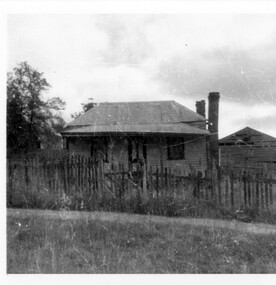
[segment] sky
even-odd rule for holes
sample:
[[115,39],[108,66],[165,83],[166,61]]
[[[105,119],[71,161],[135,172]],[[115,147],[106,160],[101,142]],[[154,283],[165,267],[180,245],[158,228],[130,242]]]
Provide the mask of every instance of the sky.
[[10,14],[7,18],[7,37],[8,71],[12,70],[19,62],[26,61],[33,67],[42,72],[52,88],[43,96],[48,97],[59,96],[68,104],[62,114],[66,122],[71,121],[71,114],[82,110],[81,103],[87,103],[91,97],[96,103],[103,102],[138,101],[174,100],[195,111],[195,101],[200,100],[208,100],[208,93],[215,91],[220,92],[219,137],[221,138],[248,126],[276,137],[276,14],[270,14],[130,14],[89,14]]

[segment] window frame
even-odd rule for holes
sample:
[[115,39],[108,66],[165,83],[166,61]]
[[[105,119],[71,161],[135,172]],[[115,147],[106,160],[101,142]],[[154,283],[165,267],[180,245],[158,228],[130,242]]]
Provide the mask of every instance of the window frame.
[[186,159],[185,150],[185,139],[182,137],[168,137],[167,140],[167,159],[170,160],[184,160]]

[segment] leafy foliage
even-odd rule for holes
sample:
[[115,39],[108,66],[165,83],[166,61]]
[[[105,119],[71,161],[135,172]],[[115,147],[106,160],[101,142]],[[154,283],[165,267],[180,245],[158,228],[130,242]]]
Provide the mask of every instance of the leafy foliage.
[[62,110],[65,106],[65,102],[58,97],[56,97],[46,100],[42,98],[43,93],[47,92],[51,86],[44,77],[44,75],[33,68],[26,62],[21,62],[18,66],[13,69],[13,72],[9,72],[7,76],[7,146],[11,153],[24,152],[34,149],[42,142],[47,147],[52,147],[60,138],[58,134],[65,124],[58,111]]
[[76,112],[72,114],[71,113],[71,118],[75,119],[77,118],[86,112],[93,108],[98,104],[94,102],[92,102],[93,98],[90,98],[88,99],[92,101],[87,103],[82,103],[82,108],[84,109],[80,112]]

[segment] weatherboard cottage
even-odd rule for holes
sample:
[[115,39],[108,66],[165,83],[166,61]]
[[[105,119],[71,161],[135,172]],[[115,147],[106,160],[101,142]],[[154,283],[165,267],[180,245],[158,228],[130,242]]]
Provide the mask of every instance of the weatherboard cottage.
[[101,159],[107,166],[113,163],[123,164],[130,169],[135,169],[139,164],[156,167],[156,166],[176,168],[180,168],[188,174],[193,167],[202,172],[206,170],[210,161],[218,156],[218,138],[217,134],[218,126],[218,109],[219,93],[215,92],[209,94],[209,124],[205,116],[205,100],[196,102],[197,112],[194,112],[174,101],[134,102],[108,103],[101,103],[83,114],[68,124],[66,128],[62,133],[65,148],[72,154],[86,156],[93,158],[96,162]]

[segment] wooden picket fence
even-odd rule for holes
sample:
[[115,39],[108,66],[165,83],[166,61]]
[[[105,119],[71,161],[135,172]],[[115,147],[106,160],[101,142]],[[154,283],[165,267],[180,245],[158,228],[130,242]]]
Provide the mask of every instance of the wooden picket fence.
[[266,172],[254,169],[248,169],[244,170],[238,169],[221,168],[217,170],[213,170],[212,180],[213,180],[211,184],[217,200],[218,204],[230,209],[235,210],[243,208],[247,208],[267,210],[273,210],[276,191],[276,182],[271,173],[266,173]]
[[191,167],[190,173],[185,175],[178,169],[156,167],[156,168],[137,165],[135,172],[122,164],[111,163],[107,164],[102,161],[95,162],[90,158],[78,156],[49,157],[37,156],[36,157],[7,161],[7,197],[8,205],[12,206],[45,207],[59,208],[66,207],[77,209],[97,210],[102,209],[132,211],[131,207],[140,207],[146,203],[150,213],[150,207],[165,207],[164,204],[169,203],[173,205],[179,204],[177,211],[181,211],[186,203],[193,201],[200,202],[211,202],[221,208],[236,211],[246,208],[259,209],[273,212],[275,205],[275,190],[276,181],[271,174],[247,170],[243,171],[234,169],[222,168],[215,170],[210,170],[202,173]]

